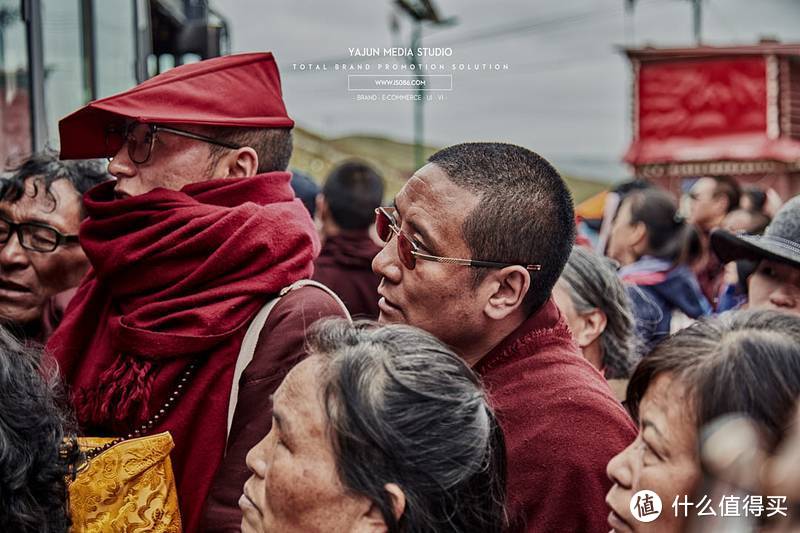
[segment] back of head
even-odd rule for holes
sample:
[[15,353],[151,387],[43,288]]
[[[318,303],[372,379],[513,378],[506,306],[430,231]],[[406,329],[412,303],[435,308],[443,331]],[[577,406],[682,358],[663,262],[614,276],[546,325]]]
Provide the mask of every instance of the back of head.
[[19,532],[66,532],[69,525],[66,482],[67,476],[75,472],[80,455],[75,438],[70,433],[70,424],[65,416],[63,397],[56,366],[40,366],[39,353],[30,348],[25,348],[4,329],[0,328],[0,422],[0,530]]
[[634,414],[648,386],[659,374],[670,373],[685,387],[692,402],[690,412],[698,429],[720,416],[735,413],[745,414],[761,424],[765,432],[768,445],[772,448],[778,443],[793,413],[796,399],[800,393],[800,317],[773,311],[737,311],[699,321],[663,341],[638,364],[629,384],[627,401]]
[[[286,171],[292,154],[293,144],[291,128],[257,128],[235,127],[205,127],[207,135],[219,141],[242,147],[250,147],[254,149],[258,157],[257,173],[278,172]],[[209,144],[210,156],[208,170],[213,169],[228,149],[219,145]]]
[[[372,500],[381,511],[390,532],[456,531],[500,532],[504,524],[505,476],[505,454],[502,434],[476,376],[463,361],[431,335],[412,327],[400,325],[377,327],[367,321],[352,325],[342,319],[317,323],[308,337],[309,353],[322,356],[328,363],[323,373],[324,400],[331,425],[338,471],[343,484],[351,490]],[[402,489],[407,503],[399,520],[395,518],[391,497],[384,487],[392,482]]]
[[763,212],[767,200],[767,196],[765,191],[755,185],[750,185],[743,188],[741,193],[740,204],[744,205],[746,197],[750,205],[747,205],[747,209],[753,212]]
[[631,224],[643,223],[647,231],[647,240],[645,254],[676,263],[686,262],[692,245],[694,241],[692,233],[696,231],[684,218],[678,211],[678,204],[670,194],[663,190],[655,188],[649,188],[631,193],[627,199],[630,203],[631,209]]
[[293,169],[290,184],[297,198],[299,198],[313,219],[316,208],[316,198],[320,191],[320,187],[309,177]]
[[[475,194],[481,201],[466,218],[462,232],[474,258],[487,258],[493,261],[523,264],[541,264],[541,271],[531,273],[531,284],[523,304],[527,313],[535,311],[546,302],[568,258],[575,239],[574,208],[571,195],[560,175],[550,163],[536,153],[518,146],[502,143],[465,143],[446,148],[432,155],[428,160],[443,170],[454,184]],[[487,274],[484,269],[476,269],[476,284]]]
[[739,208],[728,213],[722,223],[722,228],[735,233],[742,232],[753,235],[758,235],[762,234],[770,222],[770,218],[764,213],[759,211],[751,211]]
[[714,196],[725,196],[727,199],[727,207],[726,212],[730,212],[738,208],[739,206],[741,194],[741,187],[735,179],[727,175],[716,175],[714,176],[710,176],[715,182]]
[[375,209],[381,205],[384,192],[384,180],[372,167],[364,163],[356,161],[350,161],[341,164],[331,171],[323,185],[322,192],[334,221],[343,230],[365,230],[369,228],[375,217]]
[[106,170],[106,165],[100,160],[81,160],[65,161],[59,160],[56,152],[46,150],[34,154],[27,159],[18,167],[11,169],[11,175],[0,180],[0,200],[14,203],[21,199],[25,191],[25,181],[29,178],[37,178],[36,185],[44,187],[45,192],[49,193],[51,185],[58,180],[67,180],[75,190],[77,195],[81,196],[92,187],[113,178]]
[[606,326],[600,338],[606,377],[611,379],[626,378],[630,375],[633,358],[637,351],[635,325],[626,291],[609,260],[584,247],[575,246],[560,277],[568,285],[572,302],[578,313],[585,313],[599,308],[606,316]]

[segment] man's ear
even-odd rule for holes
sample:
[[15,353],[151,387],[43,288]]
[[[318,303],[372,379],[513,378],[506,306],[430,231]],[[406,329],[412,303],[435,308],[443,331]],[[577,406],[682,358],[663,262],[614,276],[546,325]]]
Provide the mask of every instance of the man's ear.
[[576,335],[576,341],[580,348],[585,348],[594,342],[605,330],[607,322],[607,316],[601,309],[594,309],[586,313],[581,313],[580,318],[583,322],[583,328]]
[[489,294],[484,310],[487,316],[495,320],[500,320],[505,318],[515,311],[520,308],[530,286],[530,274],[523,266],[514,265],[491,272],[482,283]]
[[257,153],[252,147],[247,146],[234,150],[230,150],[220,159],[214,172],[213,177],[220,178],[238,178],[251,177],[257,175],[259,162]]
[[[357,526],[354,529],[354,533],[387,533],[388,527],[380,509],[375,503],[370,503],[369,508],[365,514],[361,516]],[[389,494],[392,501],[392,509],[396,521],[400,520],[405,510],[406,503],[404,494],[402,490],[399,486],[393,483],[388,483],[384,487]]]

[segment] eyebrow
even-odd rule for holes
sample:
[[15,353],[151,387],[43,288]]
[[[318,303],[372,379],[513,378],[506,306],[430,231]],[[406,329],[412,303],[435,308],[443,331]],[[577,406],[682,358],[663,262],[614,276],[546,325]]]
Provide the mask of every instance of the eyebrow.
[[[418,225],[411,221],[406,219],[406,223],[412,228],[413,232],[420,236],[425,243],[419,243],[425,248],[432,252],[436,251],[432,245],[432,240],[428,231],[423,227]],[[392,200],[392,207],[399,215],[399,211],[396,204],[396,200]]]
[[658,427],[656,426],[654,422],[646,419],[642,421],[642,425],[643,431],[649,427],[653,429],[657,434],[659,437],[663,438],[663,434],[659,431]]
[[272,415],[278,428],[282,433],[287,435],[291,435],[291,429],[290,425],[288,421],[282,413],[281,410],[276,408],[274,401],[274,394],[269,397],[272,403]]

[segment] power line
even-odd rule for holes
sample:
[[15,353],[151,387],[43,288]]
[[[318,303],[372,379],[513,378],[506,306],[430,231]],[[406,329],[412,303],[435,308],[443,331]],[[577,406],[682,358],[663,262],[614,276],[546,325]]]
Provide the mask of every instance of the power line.
[[[599,17],[605,17],[622,14],[624,7],[620,4],[617,8],[604,8],[556,16],[546,19],[539,17],[533,17],[507,24],[498,25],[490,28],[472,32],[453,39],[447,39],[440,43],[434,43],[438,46],[451,46],[466,43],[470,44],[500,37],[525,34],[537,31],[541,33],[558,30],[588,19],[595,20]],[[320,59],[308,61],[294,61],[290,63],[334,66],[336,64],[346,64],[358,62],[363,63],[372,63],[383,59],[374,57],[370,58],[345,56]],[[428,34],[425,38],[434,38],[446,30]],[[640,3],[651,3],[656,0],[640,0]]]

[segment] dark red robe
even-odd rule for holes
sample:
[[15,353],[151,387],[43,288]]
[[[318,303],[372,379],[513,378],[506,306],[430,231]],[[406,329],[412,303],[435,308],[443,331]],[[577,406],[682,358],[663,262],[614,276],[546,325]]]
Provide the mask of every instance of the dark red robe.
[[371,264],[373,259],[382,249],[370,239],[368,231],[344,231],[339,235],[326,238],[319,256],[315,262],[315,270],[313,278],[331,288],[343,301],[353,317],[377,319],[379,313],[377,289],[380,277],[372,271]]
[[583,358],[554,302],[550,300],[478,363],[474,369],[482,376],[504,432],[507,446],[510,532],[607,532],[609,509],[605,503],[605,496],[611,485],[605,473],[608,461],[635,440],[637,429],[599,372]]

